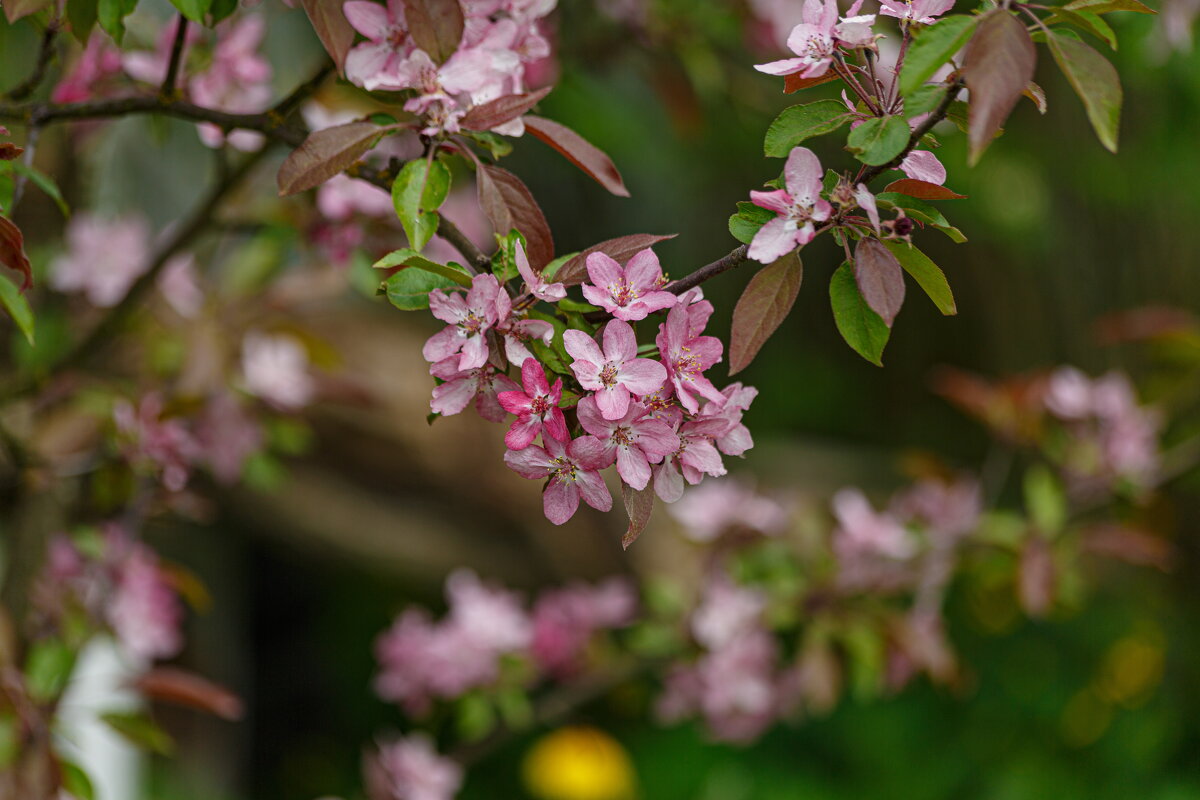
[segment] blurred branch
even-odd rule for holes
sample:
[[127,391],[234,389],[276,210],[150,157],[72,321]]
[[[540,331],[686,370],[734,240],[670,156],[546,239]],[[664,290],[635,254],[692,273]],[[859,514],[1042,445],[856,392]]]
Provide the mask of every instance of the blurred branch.
[[54,52],[54,45],[59,29],[59,23],[57,19],[52,19],[44,30],[37,61],[34,70],[27,79],[9,91],[5,96],[16,101],[23,100],[35,91],[44,78]]
[[184,48],[186,44],[188,21],[186,17],[181,14],[179,16],[168,64],[167,72],[160,90],[160,95],[165,98],[174,98],[176,94],[176,85]]

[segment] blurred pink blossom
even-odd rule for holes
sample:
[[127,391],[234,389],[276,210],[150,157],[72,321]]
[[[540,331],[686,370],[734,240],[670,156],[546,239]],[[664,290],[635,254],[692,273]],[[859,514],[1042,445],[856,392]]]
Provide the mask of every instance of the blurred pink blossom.
[[462,768],[454,761],[438,754],[429,738],[421,733],[380,745],[378,762],[386,779],[386,785],[391,794],[392,800],[451,800],[457,794],[462,782]]
[[[266,110],[271,98],[271,64],[256,51],[265,33],[265,19],[259,15],[247,15],[237,21],[220,26],[209,69],[191,79],[188,84],[192,100],[200,105],[230,113],[257,113]],[[227,143],[238,150],[254,150],[262,143],[262,134],[253,131],[237,130],[227,134],[214,124],[202,123],[197,126],[202,141],[209,147],[219,147]]]
[[149,229],[145,221],[136,217],[107,219],[83,211],[73,216],[66,230],[67,251],[51,263],[51,285],[57,290],[70,293],[82,292],[91,304],[100,307],[112,307],[124,298],[133,284],[149,267]]
[[107,618],[119,640],[129,653],[141,662],[173,657],[179,652],[183,644],[181,628],[183,611],[176,593],[164,578],[155,554],[143,544],[133,543],[124,559],[117,568],[114,594],[107,610]]
[[309,358],[304,344],[293,336],[282,334],[268,334],[252,330],[243,338],[241,364],[243,383],[246,391],[283,410],[295,410],[307,405],[315,394],[315,382],[309,371]]

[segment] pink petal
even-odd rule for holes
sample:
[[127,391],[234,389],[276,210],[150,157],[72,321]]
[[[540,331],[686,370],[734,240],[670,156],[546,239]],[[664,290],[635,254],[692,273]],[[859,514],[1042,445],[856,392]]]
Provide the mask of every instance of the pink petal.
[[610,293],[605,289],[585,283],[580,286],[586,300],[591,304],[602,307],[611,313],[616,306]]
[[726,473],[719,453],[711,442],[705,439],[690,441],[681,456],[682,463],[695,469],[713,476],[720,476]]
[[754,446],[753,440],[749,430],[745,425],[735,425],[727,434],[717,439],[716,443],[720,451],[727,455],[739,457]]
[[622,320],[614,319],[607,324],[602,335],[604,346],[604,355],[603,360],[618,365],[636,358],[637,342],[632,326]]
[[597,371],[606,360],[599,346],[593,338],[582,330],[572,329],[563,332],[563,341],[566,351],[577,361],[582,361],[597,365]]
[[612,498],[606,485],[598,472],[588,470],[577,473],[576,482],[580,493],[587,504],[599,511],[606,512],[612,509]]
[[488,359],[488,347],[486,339],[482,334],[475,334],[468,337],[463,345],[459,366],[461,370],[475,369],[484,366]]
[[617,471],[624,482],[634,489],[640,491],[646,487],[651,476],[651,469],[644,453],[638,447],[618,447],[616,457]]
[[783,190],[764,191],[750,190],[751,201],[758,206],[780,214],[786,214],[794,202],[790,194]]
[[549,384],[542,365],[535,359],[528,359],[521,366],[522,385],[526,393],[532,397],[538,395],[547,395],[550,390]]
[[347,55],[345,63],[345,71],[347,79],[356,84],[365,87],[376,87],[387,82],[386,68],[395,51],[386,43],[363,42],[352,49]]
[[677,502],[683,495],[685,486],[681,475],[676,464],[674,458],[667,460],[654,471],[654,489],[659,498],[668,503]]
[[[454,325],[449,325],[441,331],[428,339],[423,348],[423,357],[429,362],[439,362],[458,353],[462,347],[463,339],[460,329]],[[454,363],[456,370],[461,371],[458,367],[458,358]]]
[[474,381],[467,377],[455,379],[434,387],[431,402],[431,410],[445,416],[457,414],[464,410],[475,394]]
[[546,451],[542,447],[533,446],[517,451],[508,450],[504,456],[505,464],[526,479],[541,480],[546,478],[552,466],[551,461]]
[[456,292],[447,293],[440,290],[431,290],[429,297],[430,311],[435,318],[450,324],[456,324],[462,321],[467,315],[468,311],[466,302],[460,293]]
[[596,251],[588,256],[585,263],[591,283],[599,288],[604,289],[611,284],[620,281],[625,276],[620,264],[606,254]]
[[913,150],[904,159],[898,167],[910,178],[940,185],[944,185],[947,175],[946,169],[934,153],[922,150]]
[[650,394],[658,390],[667,379],[666,368],[660,363],[651,359],[641,358],[636,358],[622,365],[618,372],[618,381],[628,388],[631,392],[640,396]]
[[628,410],[629,400],[629,390],[623,385],[619,383],[597,391],[593,396],[604,419],[609,420],[619,420],[623,418]]
[[822,189],[823,171],[818,158],[812,151],[804,147],[795,147],[789,155],[784,170],[785,182],[789,192],[801,205],[810,206],[816,203]]
[[545,516],[553,523],[557,525],[562,525],[572,517],[578,508],[579,500],[579,490],[574,483],[555,478],[547,487],[543,496],[543,504]]
[[523,246],[519,240],[515,244],[515,258],[519,274],[529,287],[534,287],[540,283],[539,277],[533,271]]
[[614,427],[613,423],[605,420],[597,406],[596,401],[592,395],[581,399],[577,406],[577,416],[582,427],[590,434],[601,439],[609,439]]
[[504,439],[506,445],[510,450],[519,451],[528,447],[533,441],[542,425],[542,421],[532,415],[521,415],[512,424]]
[[383,6],[364,0],[349,0],[342,5],[343,13],[350,25],[359,33],[367,38],[377,42],[386,39],[390,22],[387,10]]
[[543,430],[555,439],[561,442],[567,442],[570,438],[563,411],[558,408],[553,408],[545,417],[543,421]]
[[606,441],[594,436],[584,436],[571,441],[568,446],[568,453],[572,461],[585,470],[594,470],[603,468],[612,463],[613,457],[612,448]]
[[796,58],[792,58],[754,65],[754,67],[757,71],[776,76],[784,76],[800,72],[808,63],[806,59]]
[[599,378],[601,370],[599,366],[589,361],[574,361],[571,365],[572,370],[579,382],[582,388],[591,391],[597,391],[602,389],[603,385]]
[[875,197],[864,184],[858,184],[855,193],[855,199],[859,206],[862,207],[867,214],[876,233],[880,233],[880,220]]
[[631,287],[640,294],[658,288],[658,284],[663,275],[658,257],[650,247],[636,253],[627,263],[625,269],[625,277]]
[[678,297],[671,292],[663,291],[653,291],[641,296],[633,305],[642,315],[637,319],[644,318],[648,313],[673,307],[678,301]]
[[503,391],[498,393],[498,400],[502,407],[510,413],[521,415],[529,412],[531,408],[531,400],[527,394],[523,391]]
[[645,419],[634,423],[633,428],[638,437],[637,444],[651,457],[656,459],[673,453],[680,448],[680,440],[670,426],[663,422],[655,419]]
[[797,230],[788,228],[786,217],[778,217],[764,225],[755,235],[748,251],[748,257],[764,264],[770,264],[795,249],[798,244]]

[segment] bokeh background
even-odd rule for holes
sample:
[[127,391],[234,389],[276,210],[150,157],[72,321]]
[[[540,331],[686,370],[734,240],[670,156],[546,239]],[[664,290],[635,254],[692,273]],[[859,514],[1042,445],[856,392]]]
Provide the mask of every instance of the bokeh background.
[[[542,520],[536,489],[502,468],[499,429],[465,416],[425,424],[429,381],[418,345],[435,327],[424,315],[404,315],[365,292],[350,291],[303,306],[296,323],[327,349],[326,371],[367,402],[322,402],[280,435],[296,441],[295,458],[256,464],[251,487],[218,493],[205,522],[156,526],[150,536],[166,555],[190,566],[212,593],[211,609],[191,620],[185,663],[235,688],[248,701],[249,717],[238,725],[180,714],[163,717],[181,745],[176,760],[152,764],[149,796],[171,800],[296,800],[357,792],[361,749],[375,732],[401,726],[400,715],[371,694],[372,640],[407,602],[441,606],[441,579],[459,564],[524,589],[621,572],[670,571],[671,522],[660,509],[643,539],[626,555],[619,548],[622,517],[584,510],[561,530]],[[933,450],[953,465],[976,466],[988,458],[988,437],[930,391],[930,377],[943,364],[995,376],[1072,362],[1095,374],[1113,366],[1145,374],[1144,350],[1098,346],[1093,323],[1104,314],[1150,303],[1200,311],[1200,55],[1169,48],[1153,17],[1114,15],[1122,47],[1114,55],[1126,91],[1119,156],[1109,154],[1094,140],[1079,102],[1047,57],[1037,71],[1050,103],[1045,117],[1024,101],[978,167],[966,168],[963,136],[945,135],[939,155],[950,170],[949,186],[970,197],[942,207],[970,241],[959,246],[931,230],[919,244],[945,271],[957,295],[959,316],[946,318],[914,292],[899,318],[880,370],[848,350],[833,325],[826,284],[841,258],[827,239],[804,249],[805,283],[793,314],[741,377],[762,391],[746,418],[758,445],[733,471],[765,487],[798,487],[818,499],[849,483],[885,490],[901,480],[906,457]],[[850,697],[831,714],[777,730],[747,749],[712,744],[693,726],[664,729],[646,720],[653,686],[634,683],[576,712],[571,721],[605,730],[613,745],[559,749],[555,769],[606,770],[617,790],[654,800],[772,800],[818,798],[1178,800],[1200,797],[1198,496],[1186,486],[1169,527],[1179,552],[1172,573],[1121,571],[1096,588],[1076,612],[1031,623],[1009,593],[957,592],[950,602],[951,637],[960,647],[969,678],[953,690],[917,685],[897,697]],[[748,10],[732,0],[657,0],[649,26],[634,32],[583,0],[562,0],[558,17],[561,80],[542,110],[608,151],[622,171],[633,199],[611,197],[532,137],[520,140],[507,166],[526,181],[545,210],[561,253],[630,232],[681,234],[657,248],[670,275],[681,276],[734,246],[724,222],[749,189],[776,175],[779,164],[761,157],[761,136],[775,113],[799,100],[750,67],[765,54],[747,33]],[[217,165],[186,122],[130,117],[92,132],[83,164],[67,161],[66,129],[47,131],[38,159],[78,207],[137,211],[162,226],[179,216]],[[280,95],[304,77],[321,52],[303,17],[275,3],[265,47]],[[535,797],[521,767],[544,730],[508,743],[471,772],[463,798]],[[304,255],[265,231],[236,236],[203,257],[279,274]],[[61,246],[62,222],[46,199],[30,194],[19,214],[40,266]],[[0,91],[18,80],[37,46],[33,30],[0,27]],[[721,333],[750,272],[737,270],[705,285]],[[52,308],[41,319],[41,355],[17,351],[16,358],[41,359],[56,346]],[[832,138],[812,145],[828,165],[849,163]],[[359,98],[342,85],[328,89],[330,102]],[[832,85],[808,90],[804,100],[836,95]],[[259,189],[266,205],[274,192],[267,179]]]

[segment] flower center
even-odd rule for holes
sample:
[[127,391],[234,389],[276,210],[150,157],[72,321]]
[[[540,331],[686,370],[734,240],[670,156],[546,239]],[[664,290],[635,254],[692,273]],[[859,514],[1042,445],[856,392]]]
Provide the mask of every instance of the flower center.
[[460,324],[463,330],[469,335],[478,334],[482,327],[483,321],[471,310]]
[[538,395],[531,399],[531,414],[537,416],[542,416],[552,409],[552,405],[548,397],[544,395]]
[[609,362],[604,365],[599,375],[599,380],[605,388],[610,388],[616,384],[618,372],[617,368],[613,363]]
[[617,305],[622,306],[628,305],[639,297],[639,293],[634,288],[630,286],[627,280],[622,279],[609,285],[608,290],[610,294],[614,299]]
[[611,437],[611,441],[618,446],[627,447],[633,443],[636,437],[631,428],[622,426],[614,429]]
[[577,465],[568,459],[563,457],[559,457],[551,460],[551,479],[566,482],[574,482],[577,478]]

